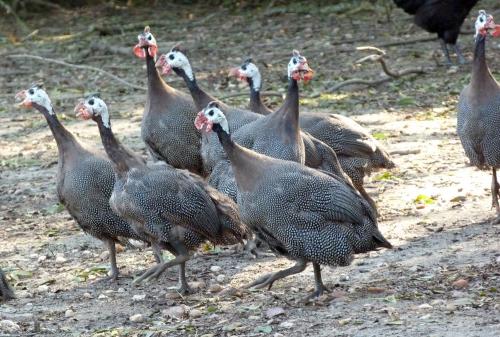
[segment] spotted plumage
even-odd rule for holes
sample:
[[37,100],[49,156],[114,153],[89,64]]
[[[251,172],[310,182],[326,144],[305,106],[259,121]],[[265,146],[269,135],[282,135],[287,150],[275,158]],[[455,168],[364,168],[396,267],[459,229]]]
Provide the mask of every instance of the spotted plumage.
[[218,192],[198,176],[186,170],[178,170],[167,164],[161,162],[148,166],[116,139],[111,129],[107,108],[103,101],[99,110],[87,100],[81,110],[85,118],[91,118],[97,123],[104,147],[114,166],[117,179],[109,202],[113,210],[136,227],[137,232],[144,233],[155,247],[166,249],[175,255],[175,259],[161,263],[141,276],[138,281],[152,277],[157,277],[167,268],[176,265],[180,267],[181,292],[188,292],[189,288],[185,276],[185,263],[190,257],[188,253],[207,240],[217,244],[233,244],[241,242],[248,233],[247,227],[241,222],[236,204],[227,197]]
[[111,278],[116,279],[118,272],[116,264],[115,243],[127,243],[129,239],[146,241],[145,237],[138,234],[128,223],[113,212],[109,205],[109,201],[115,180],[113,169],[110,161],[103,156],[92,152],[84,148],[78,141],[59,121],[53,109],[49,98],[44,90],[38,86],[34,86],[29,89],[21,92],[19,96],[24,99],[23,105],[36,108],[44,115],[56,141],[58,149],[58,163],[56,181],[56,189],[58,198],[83,231],[107,243],[110,251],[111,269]]
[[469,159],[471,164],[481,169],[492,169],[492,203],[500,217],[500,210],[498,199],[500,193],[495,170],[500,167],[500,131],[498,127],[500,120],[500,86],[491,73],[486,62],[485,51],[488,31],[494,29],[500,30],[494,23],[492,16],[480,10],[476,23],[476,38],[471,80],[461,93],[458,104],[457,123],[457,133],[461,141],[466,155]]
[[[319,268],[320,264],[344,266],[350,264],[354,255],[383,247],[391,248],[391,244],[384,238],[378,229],[375,213],[366,200],[359,195],[353,187],[334,175],[327,174],[304,166],[299,163],[272,158],[247,149],[232,141],[228,131],[221,126],[222,111],[215,107],[209,107],[204,110],[204,122],[197,116],[199,125],[215,131],[231,163],[236,179],[241,217],[274,252],[297,261],[297,265],[286,270],[264,276],[252,284],[259,287],[271,286],[277,279],[303,271],[307,262],[312,262],[315,270],[316,282],[316,295],[320,295],[324,289]],[[209,110],[216,110],[211,116]]]
[[153,158],[164,161],[176,168],[185,169],[198,174],[203,174],[203,165],[200,151],[201,145],[201,134],[194,128],[192,121],[198,112],[191,97],[165,83],[156,69],[154,56],[147,52],[148,48],[157,47],[154,38],[148,40],[152,35],[148,29],[143,34],[139,35],[138,54],[146,60],[148,90],[141,127],[141,136]]
[[[384,168],[389,169],[395,166],[389,155],[381,145],[371,136],[367,130],[353,120],[338,114],[332,114],[304,112],[299,116],[299,123],[302,130],[331,148],[335,151],[343,171],[348,175],[354,185],[367,200],[374,206],[376,205],[364,189],[363,184],[364,177],[370,175],[373,170]],[[250,89],[250,107],[252,111],[264,115],[270,115],[273,111],[263,104],[260,94],[261,75],[256,65],[247,60],[238,69],[233,69],[232,74],[247,81]],[[314,165],[307,165],[314,168]],[[235,137],[235,132],[231,131]]]

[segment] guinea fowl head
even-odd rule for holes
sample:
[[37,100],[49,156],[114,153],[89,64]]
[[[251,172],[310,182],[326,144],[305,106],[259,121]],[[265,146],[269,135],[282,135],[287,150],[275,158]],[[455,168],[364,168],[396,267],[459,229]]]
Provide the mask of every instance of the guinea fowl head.
[[251,80],[253,87],[256,91],[260,90],[261,84],[261,75],[259,70],[257,66],[253,63],[251,58],[248,58],[241,66],[234,68],[230,69],[229,75],[235,77],[241,80]]
[[219,127],[224,131],[229,134],[229,128],[227,120],[224,114],[221,110],[217,102],[213,101],[208,104],[203,110],[198,113],[195,122],[195,127],[199,130],[204,130],[209,133],[212,129],[216,129]]
[[157,45],[156,41],[154,37],[150,31],[150,27],[146,26],[141,34],[138,35],[138,44],[135,45],[133,49],[135,55],[140,58],[146,58],[146,52],[150,56],[154,58],[157,52]]
[[101,119],[104,126],[108,128],[110,127],[109,115],[107,106],[105,102],[101,99],[99,94],[91,94],[85,98],[80,100],[74,109],[76,116],[81,118],[85,120],[92,119],[95,121]]
[[186,56],[177,45],[168,53],[160,56],[156,63],[156,67],[161,69],[161,75],[167,75],[173,70],[179,71],[183,71],[187,76],[191,80],[195,79],[194,78],[190,63]]
[[27,108],[37,106],[45,108],[49,114],[54,114],[54,112],[51,101],[49,97],[43,88],[43,84],[33,84],[29,89],[23,90],[19,92],[15,95],[17,101],[19,101],[18,106],[25,107]]
[[302,79],[306,83],[312,79],[314,72],[309,66],[306,58],[301,55],[297,50],[293,50],[293,55],[288,64],[288,78],[293,79],[298,81]]
[[475,22],[475,28],[476,32],[475,35],[476,39],[479,35],[485,37],[489,31],[494,38],[500,36],[500,25],[495,25],[492,15],[488,14],[484,10],[480,10],[477,18]]

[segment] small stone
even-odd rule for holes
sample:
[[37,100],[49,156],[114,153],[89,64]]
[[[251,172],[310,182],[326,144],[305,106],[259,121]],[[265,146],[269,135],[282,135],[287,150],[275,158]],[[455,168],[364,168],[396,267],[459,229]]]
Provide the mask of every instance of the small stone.
[[39,263],[43,262],[47,260],[47,256],[43,255],[41,256],[39,256],[37,262],[38,260],[38,264]]
[[87,292],[83,294],[82,297],[87,299],[91,299],[94,297],[89,293]]
[[202,316],[202,311],[201,311],[197,309],[191,309],[189,312],[189,317],[192,318],[198,318]]
[[367,290],[368,293],[377,294],[385,292],[385,289],[384,288],[376,287],[368,287]]
[[213,285],[209,286],[208,291],[212,293],[217,293],[221,291],[223,289],[221,285],[217,284],[211,284]]
[[337,299],[345,297],[347,293],[345,291],[339,290],[333,290],[331,294],[331,297],[335,299]]
[[417,308],[421,310],[426,310],[433,309],[433,308],[430,304],[426,303],[419,305]]
[[285,321],[279,324],[280,327],[288,329],[293,327],[295,324],[293,322],[289,321]]
[[21,331],[21,329],[19,325],[13,321],[9,320],[1,320],[0,323],[0,331],[8,333],[17,333]]
[[456,306],[455,305],[450,303],[451,304],[447,304],[446,306],[446,310],[452,312],[456,310]]
[[186,306],[182,305],[178,306],[173,306],[166,309],[162,310],[162,315],[166,317],[172,318],[179,319],[183,318],[186,314]]
[[346,274],[341,274],[339,278],[339,279],[341,282],[345,282],[349,281],[349,276]]
[[219,283],[224,283],[224,282],[226,278],[224,274],[219,274],[218,276],[217,274],[216,281]]
[[125,289],[123,288],[118,288],[117,292],[120,293],[124,293],[125,291]]
[[45,293],[49,291],[49,286],[45,284],[44,285],[40,285],[39,288],[38,286],[36,292],[39,293]]
[[104,295],[105,294],[100,294],[98,297],[99,300],[103,300],[108,299],[108,296]]
[[142,301],[146,298],[146,294],[137,294],[132,297],[132,301],[137,302]]
[[258,316],[252,315],[247,318],[250,320],[259,320],[260,318],[260,316]]
[[266,318],[272,318],[281,315],[285,314],[285,310],[281,307],[274,307],[268,309],[265,314]]
[[189,284],[192,290],[196,291],[200,290],[206,287],[206,285],[204,281],[200,280],[200,281],[189,282],[191,283]]
[[65,315],[66,318],[71,318],[75,316],[75,312],[71,309],[67,309],[69,310],[66,310]]
[[214,273],[218,273],[223,269],[219,266],[213,265],[215,266],[211,266],[210,269],[210,271]]
[[273,337],[284,337],[284,334],[280,333],[274,333]]
[[59,254],[57,256],[56,254],[55,262],[59,264],[65,263],[68,260],[63,256],[65,255]]
[[165,294],[165,298],[171,300],[175,300],[181,298],[181,295],[177,292],[168,292]]
[[467,287],[469,283],[467,280],[463,279],[458,279],[452,283],[452,286],[456,289],[463,289]]
[[144,316],[141,314],[137,314],[130,316],[129,319],[131,322],[139,323],[144,321]]
[[109,251],[107,250],[103,251],[99,256],[99,257],[102,261],[107,260],[108,260],[109,256]]

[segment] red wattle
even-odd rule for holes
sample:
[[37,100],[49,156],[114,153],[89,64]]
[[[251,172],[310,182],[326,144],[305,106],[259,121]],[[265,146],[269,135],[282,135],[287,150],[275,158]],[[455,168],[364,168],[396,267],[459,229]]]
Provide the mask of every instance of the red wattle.
[[194,125],[198,130],[202,130],[207,122],[208,122],[208,120],[204,114],[204,112],[202,111],[200,111],[195,119]]
[[146,57],[144,49],[138,44],[134,46],[133,51],[134,53],[137,57],[142,59]]
[[495,25],[495,30],[490,34],[494,37],[499,37],[500,35],[500,25]]
[[157,46],[155,45],[150,45],[148,49],[148,52],[150,56],[154,58],[156,56],[157,52]]

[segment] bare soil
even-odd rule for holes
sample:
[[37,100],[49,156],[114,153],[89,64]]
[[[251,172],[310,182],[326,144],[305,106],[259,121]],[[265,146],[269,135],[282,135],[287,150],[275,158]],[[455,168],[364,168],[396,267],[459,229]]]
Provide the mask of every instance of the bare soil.
[[[0,262],[19,298],[0,306],[0,336],[402,336],[499,336],[500,327],[500,226],[489,224],[494,216],[490,195],[490,173],[469,167],[455,131],[457,98],[470,76],[470,66],[445,68],[437,40],[390,46],[386,44],[432,36],[413,25],[410,17],[395,8],[389,15],[382,4],[346,2],[322,7],[297,2],[289,6],[231,10],[183,6],[122,8],[103,6],[73,11],[26,15],[25,24],[39,32],[21,41],[23,35],[9,18],[0,22],[0,200]],[[285,92],[284,70],[292,49],[299,49],[316,71],[316,77],[302,92],[303,110],[333,112],[351,116],[367,128],[391,151],[398,167],[390,172],[377,172],[367,179],[368,190],[380,206],[380,229],[396,248],[359,256],[349,268],[323,268],[324,283],[333,291],[311,304],[299,302],[313,288],[313,268],[276,283],[271,290],[244,291],[238,289],[261,274],[291,265],[287,259],[272,257],[252,259],[232,248],[203,247],[188,264],[188,276],[197,293],[183,298],[176,293],[177,270],[170,270],[156,282],[134,286],[132,279],[155,262],[151,250],[122,248],[117,258],[123,277],[113,284],[98,281],[108,272],[108,259],[103,244],[82,232],[56,201],[55,184],[57,149],[45,122],[37,112],[14,109],[14,93],[42,78],[65,125],[89,147],[102,148],[95,124],[75,120],[72,109],[79,97],[98,90],[110,105],[116,132],[133,150],[145,152],[138,133],[146,92],[128,87],[94,71],[70,68],[29,59],[7,58],[13,54],[30,54],[98,67],[139,86],[146,86],[145,64],[133,56],[131,49],[144,25],[149,23],[163,53],[179,41],[187,49],[200,84],[218,97],[248,91],[245,86],[227,78],[227,70],[251,55],[262,69],[265,91]],[[364,45],[383,46],[390,68],[425,67],[427,74],[407,76],[373,88],[349,87],[329,95],[326,90],[340,81],[352,78],[373,79],[382,76],[378,63],[353,63],[368,53],[355,48]],[[500,40],[490,40],[488,47],[489,63],[495,77],[500,79]],[[472,59],[472,32],[460,37],[465,56]],[[494,0],[485,0],[480,5],[500,17],[500,4]],[[230,104],[246,105],[246,95],[227,99]],[[174,76],[168,79],[173,86],[184,89],[183,83]],[[138,313],[143,317],[139,323],[129,319]],[[462,30],[471,31],[471,20],[467,20]],[[282,98],[270,97],[270,104],[279,104]]]

